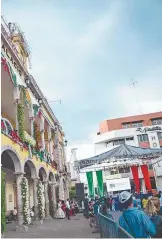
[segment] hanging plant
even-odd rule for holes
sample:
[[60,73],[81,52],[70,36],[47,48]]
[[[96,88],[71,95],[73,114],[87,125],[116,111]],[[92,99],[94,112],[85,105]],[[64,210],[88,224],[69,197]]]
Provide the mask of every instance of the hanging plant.
[[29,224],[30,220],[29,204],[29,189],[28,182],[27,178],[23,177],[21,185],[21,189],[22,201],[23,216],[24,224],[27,225]]
[[24,142],[25,141],[24,130],[24,124],[25,120],[24,113],[24,108],[22,104],[23,103],[19,103],[17,107],[17,113],[19,128],[19,135],[20,139]]
[[53,219],[54,215],[54,204],[52,194],[52,187],[49,183],[48,187],[48,191],[49,203],[49,209],[50,215]]
[[34,136],[36,143],[35,147],[37,151],[38,149],[39,151],[39,132],[38,127],[35,121],[34,121],[33,125],[34,123]]
[[3,234],[6,230],[6,212],[5,197],[5,172],[3,171],[1,171],[1,234]]
[[43,220],[45,216],[44,202],[43,204],[44,201],[43,188],[42,182],[39,180],[37,184],[37,190],[38,204],[38,216],[40,220]]
[[34,116],[36,116],[37,115],[40,108],[41,107],[36,104],[33,104]]
[[36,144],[36,140],[25,131],[24,130],[24,135],[25,141],[31,145],[31,146],[35,146]]

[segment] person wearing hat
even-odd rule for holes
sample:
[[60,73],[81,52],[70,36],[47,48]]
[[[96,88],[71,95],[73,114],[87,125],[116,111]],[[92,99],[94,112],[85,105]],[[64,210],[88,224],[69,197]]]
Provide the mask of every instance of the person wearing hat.
[[120,193],[119,197],[119,201],[121,205],[124,210],[123,214],[120,216],[119,221],[119,225],[123,228],[131,235],[135,238],[149,238],[150,236],[154,236],[156,233],[155,225],[153,223],[147,215],[142,211],[137,208],[133,207],[133,201],[132,194],[126,191],[124,191]]

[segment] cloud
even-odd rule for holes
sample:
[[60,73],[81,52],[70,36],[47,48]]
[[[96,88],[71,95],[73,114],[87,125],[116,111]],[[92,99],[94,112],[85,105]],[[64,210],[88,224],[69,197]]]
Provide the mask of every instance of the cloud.
[[[147,7],[147,15],[143,12],[136,1],[132,0],[129,4],[122,1],[107,1],[100,3],[97,1],[82,1],[81,5],[75,2],[68,4],[63,1],[60,5],[58,1],[38,1],[13,1],[3,2],[6,18],[10,21],[14,21],[19,23],[30,45],[32,54],[32,74],[48,100],[56,100],[62,97],[62,104],[53,104],[51,107],[61,123],[65,131],[67,139],[70,145],[80,145],[89,144],[93,141],[90,135],[97,132],[99,122],[108,118],[119,117],[139,113],[139,108],[136,99],[135,93],[129,85],[131,77],[138,81],[137,90],[138,96],[143,112],[160,110],[161,100],[161,95],[162,61],[161,40],[159,32],[156,37],[155,26],[161,27],[160,21],[161,17],[159,10],[155,3],[148,2]],[[88,153],[87,148],[80,150]],[[154,5],[154,12],[151,11]]]

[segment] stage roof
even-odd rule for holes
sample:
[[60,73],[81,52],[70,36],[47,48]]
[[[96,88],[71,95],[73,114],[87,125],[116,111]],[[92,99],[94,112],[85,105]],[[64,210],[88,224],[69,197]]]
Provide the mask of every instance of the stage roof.
[[118,159],[122,160],[127,159],[133,160],[134,159],[153,159],[162,156],[162,148],[158,149],[148,148],[144,148],[132,146],[124,144],[121,145],[113,149],[98,155],[88,158],[80,160],[78,163],[80,167],[81,168],[82,168],[95,164],[100,164],[100,163],[113,161]]

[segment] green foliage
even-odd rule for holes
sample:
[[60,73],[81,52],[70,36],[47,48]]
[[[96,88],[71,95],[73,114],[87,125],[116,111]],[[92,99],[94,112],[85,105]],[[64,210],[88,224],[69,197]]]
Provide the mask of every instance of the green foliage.
[[25,121],[24,112],[24,108],[22,104],[23,103],[19,103],[17,107],[17,116],[19,127],[19,136],[20,138],[24,143],[25,139],[24,131],[25,129],[24,125]]
[[6,230],[6,212],[5,197],[5,172],[3,171],[1,171],[1,234],[3,234]]
[[38,204],[38,215],[40,220],[43,220],[45,216],[45,213],[43,201],[43,190],[41,181],[39,179],[37,186],[37,190]]
[[34,137],[36,141],[36,145],[35,146],[36,150],[39,150],[39,134],[38,127],[35,121],[34,121],[33,125],[34,123]]
[[52,190],[51,185],[48,185],[48,189],[49,203],[49,209],[50,215],[53,219],[54,217],[54,204],[52,194]]
[[69,193],[70,200],[71,199],[72,199],[76,197],[76,189],[74,185],[72,188],[71,186],[71,189]]

